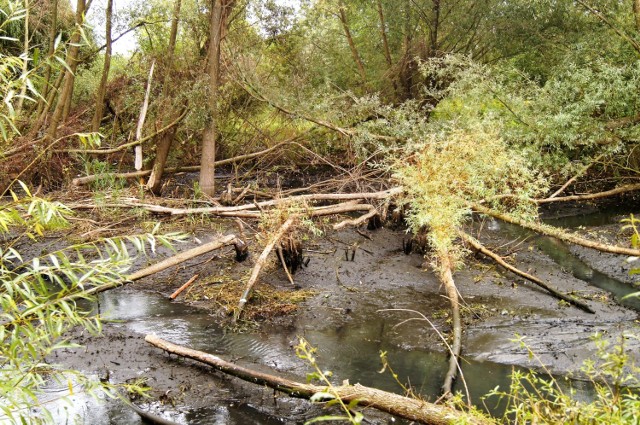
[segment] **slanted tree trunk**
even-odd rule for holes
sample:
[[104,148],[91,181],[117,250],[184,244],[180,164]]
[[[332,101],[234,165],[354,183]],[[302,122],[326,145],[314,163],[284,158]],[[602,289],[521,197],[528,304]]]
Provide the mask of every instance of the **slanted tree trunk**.
[[214,196],[215,192],[215,167],[216,149],[218,133],[218,120],[217,103],[219,94],[220,78],[221,54],[221,42],[226,32],[229,16],[236,0],[211,0],[210,7],[210,39],[208,55],[209,67],[209,98],[210,120],[204,132],[201,161],[201,168],[199,182],[200,188],[205,195]]
[[99,132],[101,122],[103,117],[104,105],[104,101],[109,73],[112,53],[112,22],[113,0],[108,0],[106,8],[106,27],[105,31],[106,45],[103,70],[99,87],[96,96],[96,107],[92,123],[92,132]]
[[[170,129],[159,136],[156,148],[156,154],[151,174],[147,183],[147,189],[158,195],[161,187],[161,180],[169,153],[178,126],[175,126]],[[170,85],[169,76],[173,67],[175,48],[182,0],[176,0],[174,4],[174,8],[169,41],[167,52],[167,59],[165,67],[165,73],[163,81],[163,87],[162,100],[163,104],[168,105],[171,91]],[[164,117],[163,122],[166,126],[174,117],[169,112]]]
[[454,263],[449,253],[444,253],[438,256],[439,262],[439,273],[440,279],[444,286],[451,306],[452,316],[452,333],[451,342],[449,346],[450,352],[449,366],[442,389],[445,395],[452,395],[452,387],[459,369],[459,358],[461,350],[462,326],[460,314],[458,291],[453,278]]
[[358,51],[352,36],[348,23],[345,10],[346,8],[343,1],[340,1],[339,6],[339,17],[348,42],[353,59],[358,69],[359,74],[361,79],[363,83],[366,83],[367,79],[365,68]]
[[84,22],[85,15],[89,8],[91,0],[77,0],[76,7],[75,22],[76,28],[70,39],[66,61],[67,68],[64,74],[64,78],[62,90],[60,94],[48,128],[47,135],[50,139],[55,139],[57,133],[57,129],[61,122],[64,122],[68,116],[72,97],[75,79],[75,73],[79,62],[78,57],[80,48],[79,44],[81,39],[82,26]]

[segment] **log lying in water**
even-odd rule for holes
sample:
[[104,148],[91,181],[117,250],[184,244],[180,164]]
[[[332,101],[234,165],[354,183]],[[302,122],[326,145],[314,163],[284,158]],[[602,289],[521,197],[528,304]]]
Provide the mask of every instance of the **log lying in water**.
[[[371,407],[394,415],[425,424],[441,425],[457,423],[477,424],[482,425],[495,423],[491,419],[459,411],[447,406],[435,404],[356,384],[354,385],[345,384],[334,387],[336,395],[346,402],[357,400],[359,405],[365,407]],[[266,386],[299,398],[309,398],[318,392],[327,392],[327,387],[318,385],[300,383],[277,376],[251,370],[226,361],[217,356],[167,342],[154,335],[146,335],[145,340],[149,343],[169,353],[174,354],[207,364],[222,372],[259,385]]]

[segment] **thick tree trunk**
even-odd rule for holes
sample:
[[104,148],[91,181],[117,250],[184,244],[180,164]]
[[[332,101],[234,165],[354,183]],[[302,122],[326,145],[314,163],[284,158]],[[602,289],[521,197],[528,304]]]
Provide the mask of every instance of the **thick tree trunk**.
[[365,68],[352,36],[348,23],[345,10],[346,8],[343,1],[340,1],[339,8],[339,15],[342,26],[346,36],[351,53],[354,61],[356,65],[361,79],[363,83],[366,83],[367,79]]
[[104,103],[112,53],[112,22],[113,0],[108,0],[106,8],[106,28],[105,30],[106,46],[103,69],[100,84],[96,96],[96,107],[92,123],[92,132],[99,132],[101,122],[103,117]]
[[460,313],[458,291],[453,278],[453,271],[454,265],[449,252],[438,256],[439,263],[439,271],[440,279],[444,286],[451,306],[452,316],[452,336],[449,348],[450,352],[449,365],[442,388],[444,394],[448,396],[452,395],[452,387],[460,368],[459,363],[459,359],[461,348],[462,327]]
[[[156,154],[151,174],[147,183],[147,189],[158,195],[161,187],[161,180],[170,150],[177,128],[173,126],[170,130],[160,135],[156,147]],[[169,79],[173,67],[175,50],[181,6],[181,0],[175,0],[169,43],[167,49],[167,60],[165,66],[165,75],[163,81],[163,90],[162,101],[166,106],[170,101],[171,85]],[[165,125],[172,119],[171,114],[167,113],[164,118]]]
[[[343,384],[334,388],[335,394],[346,403],[357,400],[360,406],[374,408],[406,419],[424,424],[441,425],[458,423],[475,424],[491,424],[495,423],[488,418],[477,415],[468,414],[443,405],[439,405],[360,385]],[[226,361],[217,356],[177,345],[161,339],[154,335],[147,335],[144,341],[169,353],[185,357],[209,365],[222,372],[261,386],[265,386],[285,393],[293,397],[308,398],[319,392],[325,392],[329,389],[325,386],[305,384],[265,373],[251,370]]]
[[203,137],[200,175],[199,182],[200,188],[204,194],[211,196],[215,196],[215,167],[216,149],[218,133],[218,110],[217,105],[219,93],[220,79],[221,53],[221,41],[226,31],[227,19],[236,0],[211,0],[210,23],[210,38],[208,55],[209,65],[209,112],[211,116]]

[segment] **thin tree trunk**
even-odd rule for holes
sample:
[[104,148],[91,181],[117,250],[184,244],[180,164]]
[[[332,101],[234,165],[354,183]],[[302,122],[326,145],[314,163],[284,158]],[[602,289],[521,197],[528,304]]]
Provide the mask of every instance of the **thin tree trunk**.
[[573,297],[562,293],[537,277],[521,270],[507,263],[504,259],[494,252],[488,249],[477,240],[467,233],[461,231],[460,234],[463,240],[471,245],[474,249],[491,258],[497,263],[511,272],[520,276],[541,287],[557,298],[565,301],[577,307],[586,312],[593,314],[596,312],[585,303]]
[[273,248],[295,222],[297,217],[295,215],[288,218],[282,225],[275,234],[273,234],[261,254],[257,260],[250,277],[245,286],[244,290],[234,314],[234,322],[240,318],[245,305],[248,301],[252,293],[253,287],[257,280],[260,272]]
[[52,68],[50,62],[53,58],[55,51],[55,40],[57,36],[57,20],[58,14],[57,10],[58,6],[58,0],[51,0],[51,3],[49,12],[51,15],[51,22],[48,34],[48,47],[47,58],[44,71],[43,86],[41,93],[41,97],[38,101],[36,116],[40,116],[47,107],[46,101],[49,93],[50,87],[51,72]]
[[140,171],[142,169],[143,161],[142,144],[138,141],[142,141],[142,132],[147,113],[150,95],[152,81],[155,65],[155,60],[151,65],[148,78],[145,96],[137,125],[136,132],[136,139],[139,143],[134,147],[135,155],[135,162],[134,166],[137,171]]
[[351,33],[348,23],[345,10],[346,8],[343,1],[340,1],[339,8],[339,14],[340,20],[348,42],[353,59],[358,69],[359,74],[363,83],[366,83],[367,79],[365,68],[363,63],[359,54]]
[[440,20],[440,0],[432,0],[433,2],[432,13],[433,11],[433,18],[430,29],[430,56],[435,57],[437,54],[438,49],[439,45],[438,40],[439,33],[438,35]]
[[640,0],[633,0],[633,12],[634,14],[636,31],[640,32]]
[[65,121],[68,115],[72,97],[76,71],[78,63],[79,45],[81,38],[81,33],[85,15],[88,9],[88,3],[84,0],[77,0],[76,7],[75,22],[76,28],[72,35],[68,44],[68,51],[66,59],[67,68],[64,72],[64,78],[63,87],[55,107],[51,120],[47,134],[48,138],[55,139],[57,134],[57,129],[61,122]]
[[[25,21],[24,31],[22,67],[22,78],[26,78],[28,70],[28,58],[30,57],[29,52],[29,27],[30,9],[29,0],[24,0],[24,6],[25,12],[24,23]],[[16,107],[16,115],[18,116],[21,114],[26,94],[27,85],[23,83],[21,88],[20,93]]]
[[[334,387],[335,394],[347,404],[356,400],[360,406],[371,407],[406,419],[424,424],[441,425],[458,423],[479,424],[491,424],[496,423],[488,418],[477,415],[470,415],[445,405],[439,405],[422,400],[406,397],[358,384],[352,385],[345,383],[343,385]],[[173,344],[154,335],[147,335],[144,341],[167,352],[191,359],[211,366],[224,373],[261,386],[266,386],[285,393],[293,397],[308,398],[317,393],[327,391],[327,386],[300,383],[265,373],[251,370],[224,360],[214,355]]]
[[381,36],[383,44],[383,50],[386,61],[388,66],[391,67],[393,64],[389,46],[387,35],[385,18],[384,15],[381,0],[377,0],[377,9],[380,22],[380,28]]
[[[161,134],[156,146],[156,154],[151,174],[146,186],[149,190],[155,194],[159,194],[163,172],[177,128],[173,126],[170,130]],[[174,8],[167,54],[167,60],[165,66],[165,73],[163,81],[163,88],[162,101],[165,105],[169,103],[170,95],[170,84],[169,77],[173,68],[175,50],[181,6],[181,0],[175,0]],[[164,118],[164,124],[171,120],[171,114],[167,113]]]
[[100,83],[96,97],[96,108],[92,123],[92,132],[99,132],[101,122],[103,117],[104,105],[104,101],[109,73],[112,53],[112,22],[113,0],[108,0],[106,8],[106,27],[105,31],[106,43],[106,48],[104,56],[104,64]]
[[209,112],[211,116],[209,123],[204,133],[203,142],[199,183],[201,191],[206,195],[211,196],[215,196],[215,169],[216,149],[218,133],[218,120],[219,118],[217,104],[219,93],[220,77],[221,55],[221,43],[223,35],[226,31],[227,18],[234,4],[234,0],[211,0],[210,25],[210,39],[208,56],[209,64]]

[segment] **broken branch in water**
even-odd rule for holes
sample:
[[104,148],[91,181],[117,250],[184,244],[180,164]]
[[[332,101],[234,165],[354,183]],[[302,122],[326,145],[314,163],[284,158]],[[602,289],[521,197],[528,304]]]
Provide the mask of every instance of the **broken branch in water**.
[[[361,384],[334,386],[332,392],[343,401],[348,403],[357,400],[359,405],[374,408],[404,418],[424,424],[445,425],[464,422],[469,424],[486,425],[496,423],[489,418],[456,410],[446,405],[440,405],[360,385]],[[326,386],[301,383],[265,373],[251,370],[226,361],[217,356],[170,343],[154,335],[147,335],[144,341],[169,353],[188,358],[209,365],[222,372],[255,384],[272,388],[298,398],[310,398],[315,394],[327,391]]]
[[514,273],[530,281],[546,290],[553,296],[569,303],[588,313],[595,314],[595,311],[585,303],[573,297],[564,294],[559,291],[535,276],[525,272],[508,263],[500,256],[496,253],[488,249],[477,240],[465,232],[460,231],[460,235],[464,241],[471,245],[475,249],[492,259],[501,266]]
[[640,249],[627,248],[614,245],[605,244],[589,240],[556,227],[539,223],[528,222],[496,211],[478,204],[473,204],[472,207],[475,211],[501,220],[545,235],[554,237],[563,241],[604,252],[631,256],[640,257]]

